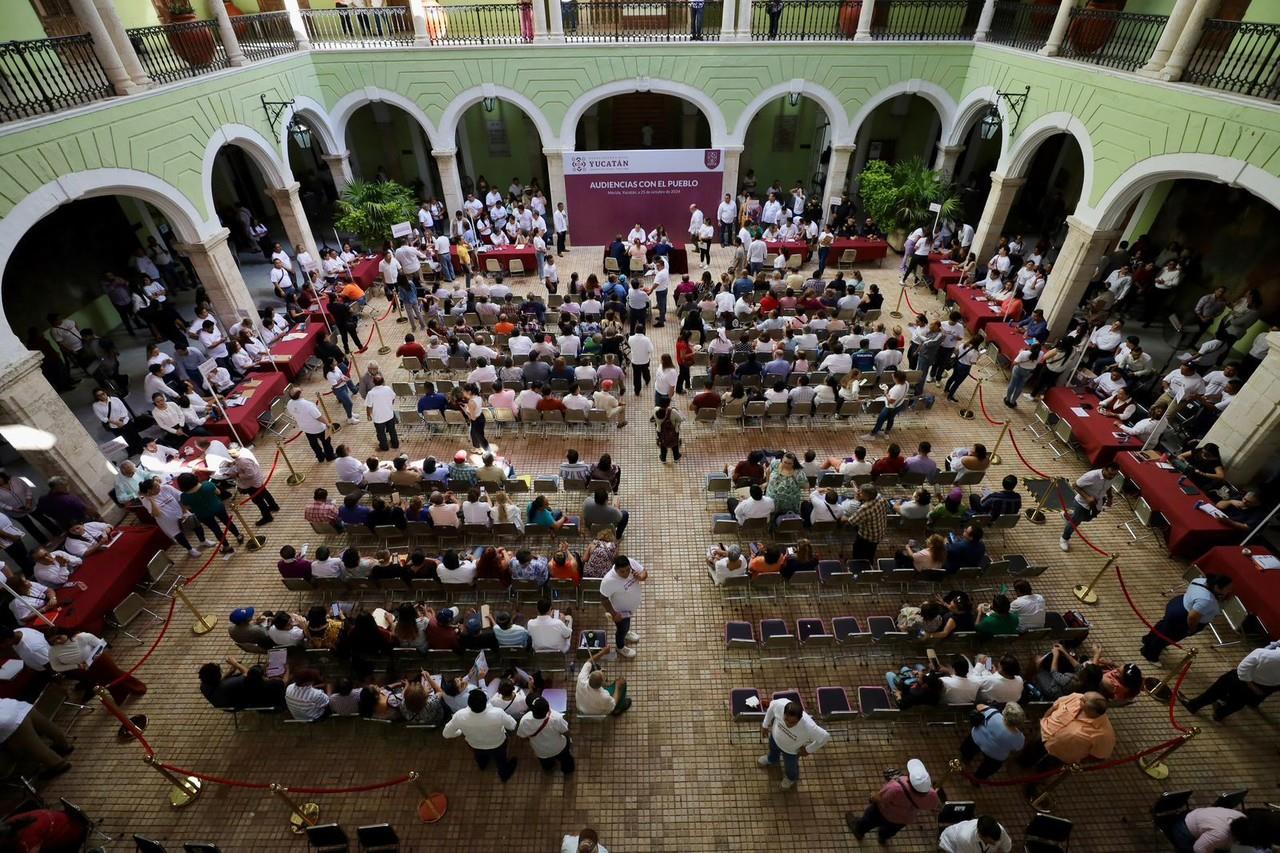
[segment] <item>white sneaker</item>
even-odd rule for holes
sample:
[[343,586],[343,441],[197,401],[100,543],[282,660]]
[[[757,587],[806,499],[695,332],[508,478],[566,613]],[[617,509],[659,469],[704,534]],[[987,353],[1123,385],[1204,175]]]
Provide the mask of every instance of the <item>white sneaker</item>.
[[633,631],[629,631],[625,637],[625,640],[629,643],[636,643],[640,641],[640,637],[637,633]]
[[351,418],[348,421],[349,423],[354,424],[361,423],[363,419],[357,414],[353,414]]
[[766,753],[765,755],[758,756],[757,761],[758,766],[766,768],[769,766],[769,757]]
[[1066,552],[1070,550],[1070,545],[1068,539],[1060,539],[1059,546],[1062,551]]
[[784,777],[780,784],[780,789],[784,791],[790,790],[794,787],[796,783],[789,779]]
[[880,434],[872,432],[874,433],[869,433],[859,436],[860,440],[871,441],[876,440],[880,438]]
[[201,556],[202,552],[196,548],[191,548],[188,552],[190,557],[194,557],[193,558]]
[[633,648],[629,647],[624,647],[618,650],[618,654],[628,659],[633,658],[637,655],[637,651]]

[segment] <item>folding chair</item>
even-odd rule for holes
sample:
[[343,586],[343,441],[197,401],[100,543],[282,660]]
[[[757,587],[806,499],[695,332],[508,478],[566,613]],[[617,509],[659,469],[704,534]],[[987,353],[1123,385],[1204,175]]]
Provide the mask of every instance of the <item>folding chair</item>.
[[308,853],[346,853],[350,850],[348,837],[340,825],[336,824],[311,825],[305,828],[308,846]]
[[1045,813],[1037,813],[1031,820],[1024,833],[1025,853],[1066,853],[1073,826],[1072,821]]
[[1152,817],[1154,826],[1158,832],[1167,835],[1169,829],[1191,810],[1191,800],[1194,793],[1190,790],[1168,791],[1162,793],[1152,807]]
[[814,617],[805,617],[797,620],[796,627],[796,633],[799,639],[800,657],[815,660],[824,660],[831,656],[831,651],[835,645],[835,636],[828,631],[822,619]]
[[1213,804],[1215,808],[1222,808],[1243,811],[1246,797],[1250,789],[1240,789],[1234,791],[1224,792],[1220,794]]
[[[1039,441],[1052,434],[1052,427],[1059,419],[1057,415],[1052,412],[1044,401],[1040,400],[1036,404],[1034,411],[1034,419],[1023,428],[1032,433],[1034,440]],[[1044,427],[1043,431],[1037,430],[1037,424]]]
[[121,603],[105,616],[105,623],[119,632],[141,644],[142,640],[125,629],[140,615],[144,613],[150,615],[154,621],[159,622],[165,621],[160,616],[146,607],[144,599],[136,593],[131,593]]
[[1133,507],[1134,519],[1120,523],[1116,527],[1122,527],[1130,534],[1132,541],[1128,544],[1137,545],[1145,537],[1134,530],[1135,523],[1144,530],[1144,534],[1163,543],[1164,538],[1161,532],[1167,523],[1161,513],[1153,509],[1143,497],[1138,497]]
[[819,598],[842,598],[847,595],[852,578],[852,574],[840,560],[820,560],[817,569],[820,585],[818,591]]
[[[765,619],[760,621],[760,643],[761,661],[770,660],[786,660],[797,647],[797,637],[791,633],[785,621],[781,619]],[[782,653],[765,656],[765,650],[774,650]]]
[[744,621],[730,621],[725,624],[722,670],[726,671],[732,666],[753,666],[758,647],[752,624]]
[[400,848],[400,841],[397,834],[390,824],[380,824],[357,827],[357,837],[360,853],[397,853]]
[[139,586],[145,591],[154,592],[166,598],[171,598],[173,590],[181,579],[176,577],[161,589],[161,581],[175,564],[164,551],[158,551],[148,562],[146,568],[146,576]]
[[163,844],[135,833],[133,837],[136,853],[167,853],[167,849]]
[[1239,644],[1245,637],[1244,625],[1249,616],[1248,608],[1238,596],[1233,596],[1222,603],[1221,618],[1236,635],[1239,639],[1224,641],[1217,627],[1217,619],[1210,622],[1209,627],[1215,638],[1215,648],[1219,648]]
[[938,817],[938,826],[939,832],[952,825],[974,819],[976,815],[976,804],[971,801],[949,801],[943,804]]
[[99,836],[106,843],[114,842],[114,837],[103,833],[98,827],[104,822],[100,819],[96,820],[90,818],[86,812],[78,806],[65,798],[60,798],[59,802],[63,811],[71,821],[85,830],[87,834]]
[[784,581],[780,573],[766,573],[752,576],[749,581],[748,588],[752,598],[759,599],[778,600]]
[[857,687],[858,707],[858,712],[864,720],[890,719],[899,714],[899,710],[889,694],[887,687],[880,685],[872,685]]

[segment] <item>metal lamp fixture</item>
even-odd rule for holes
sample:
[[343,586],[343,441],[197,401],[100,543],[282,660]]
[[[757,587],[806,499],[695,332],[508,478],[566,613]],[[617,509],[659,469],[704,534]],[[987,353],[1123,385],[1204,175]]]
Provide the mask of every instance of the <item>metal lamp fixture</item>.
[[801,101],[802,93],[794,91],[788,94],[788,101],[791,107],[797,107]]
[[483,108],[485,112],[493,112],[496,108],[497,98],[492,96],[485,96],[483,99]]
[[995,138],[999,133],[1003,119],[998,107],[1001,98],[1006,102],[1008,111],[1012,116],[1012,123],[1009,130],[1011,136],[1015,133],[1024,107],[1030,91],[1029,84],[1022,93],[997,91],[995,99],[982,119],[979,127],[981,139],[988,140]]
[[299,120],[295,114],[291,119],[288,127],[288,131],[299,148],[306,150],[310,150],[312,142],[312,133],[308,125]]

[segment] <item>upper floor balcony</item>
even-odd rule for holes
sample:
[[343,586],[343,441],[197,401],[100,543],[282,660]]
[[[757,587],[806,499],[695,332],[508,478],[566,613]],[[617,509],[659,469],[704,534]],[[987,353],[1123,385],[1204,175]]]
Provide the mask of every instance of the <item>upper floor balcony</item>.
[[222,4],[210,2],[211,19],[178,16],[166,22],[126,28],[117,16],[94,14],[91,21],[65,15],[57,36],[0,42],[0,122],[10,122],[164,85],[292,52],[386,48],[412,50],[540,44],[723,42],[846,42],[853,51],[860,44],[883,42],[986,43],[1274,102],[1280,100],[1280,23],[1210,17],[1209,9],[1240,18],[1249,4],[1240,0],[1221,0],[1221,4],[1173,0],[1128,0],[1145,11],[1124,11],[1125,0],[951,0],[555,0],[461,4],[416,0],[385,8],[299,9],[297,0],[284,0],[285,11],[229,15]]

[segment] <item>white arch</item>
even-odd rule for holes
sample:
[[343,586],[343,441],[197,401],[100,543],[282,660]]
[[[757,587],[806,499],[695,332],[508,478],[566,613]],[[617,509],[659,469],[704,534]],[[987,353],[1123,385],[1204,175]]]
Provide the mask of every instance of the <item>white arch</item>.
[[864,122],[868,120],[874,110],[885,102],[904,94],[918,95],[932,104],[938,112],[944,133],[952,125],[956,111],[956,104],[951,95],[939,86],[929,81],[921,79],[913,79],[893,84],[878,92],[859,109],[850,122],[851,139],[856,140],[859,131]]
[[592,105],[611,96],[639,92],[655,92],[672,95],[695,104],[707,119],[710,127],[711,147],[718,148],[732,144],[741,145],[741,139],[730,139],[726,122],[717,104],[700,89],[683,83],[645,77],[637,77],[602,84],[580,95],[570,106],[562,123],[559,147],[569,151],[575,148],[576,129],[581,116]]
[[286,170],[290,170],[288,154],[288,126],[293,116],[298,116],[310,129],[319,142],[323,152],[327,154],[337,154],[346,150],[345,143],[334,132],[327,112],[319,102],[307,96],[295,95],[292,108],[287,109],[280,119],[277,140],[280,159]]
[[1089,136],[1089,131],[1079,119],[1066,111],[1042,115],[1017,134],[1018,138],[1011,148],[1006,148],[1001,152],[996,171],[1013,178],[1021,178],[1031,166],[1031,162],[1040,146],[1046,139],[1060,133],[1070,133],[1080,147],[1080,154],[1084,162],[1084,179],[1080,185],[1080,201],[1084,202],[1093,196],[1093,141]]
[[456,148],[457,128],[466,110],[490,96],[513,104],[522,110],[536,126],[543,149],[557,146],[557,138],[549,121],[538,106],[524,94],[504,86],[485,84],[467,90],[452,98],[440,120],[439,129],[441,136],[448,141],[446,148]]
[[414,101],[393,91],[371,86],[348,93],[335,103],[329,114],[335,136],[341,143],[341,150],[346,150],[346,137],[347,123],[356,110],[365,105],[373,103],[386,103],[402,109],[415,120],[426,135],[433,149],[452,149],[456,146],[452,139],[446,139],[437,131],[436,127],[421,107]]
[[1243,188],[1275,208],[1280,210],[1280,178],[1239,159],[1207,154],[1183,153],[1159,155],[1142,160],[1128,169],[1110,185],[1096,206],[1088,207],[1083,203],[1089,196],[1082,196],[1081,209],[1075,215],[1107,231],[1121,227],[1129,208],[1149,187],[1168,180],[1189,179],[1207,180]]
[[998,90],[990,85],[977,88],[965,96],[957,107],[951,124],[944,129],[941,139],[944,146],[953,147],[963,145],[974,121],[985,114],[994,103],[1002,118],[1001,127],[1001,153],[1008,150],[1010,142],[1008,106],[1006,102],[998,98]]
[[831,145],[852,145],[854,140],[850,133],[847,113],[837,97],[829,90],[803,79],[798,79],[777,84],[759,93],[744,109],[733,132],[733,137],[739,145],[744,141],[752,120],[768,102],[796,93],[803,95],[817,102],[824,110],[831,125]]
[[238,124],[226,124],[214,131],[205,147],[201,171],[201,185],[205,209],[212,213],[215,209],[213,194],[213,172],[216,158],[220,150],[227,145],[233,145],[244,151],[260,169],[270,188],[280,189],[293,183],[292,171],[277,158],[276,152],[270,142],[257,131],[247,126]]
[[[57,178],[26,194],[0,221],[0,282],[14,250],[26,232],[58,207],[76,200],[115,195],[124,195],[149,203],[158,209],[171,224],[181,242],[198,242],[221,231],[222,227],[209,206],[210,218],[204,220],[191,201],[173,185],[151,174],[131,169],[103,168],[73,173]],[[10,328],[0,306],[0,337],[9,336]]]

